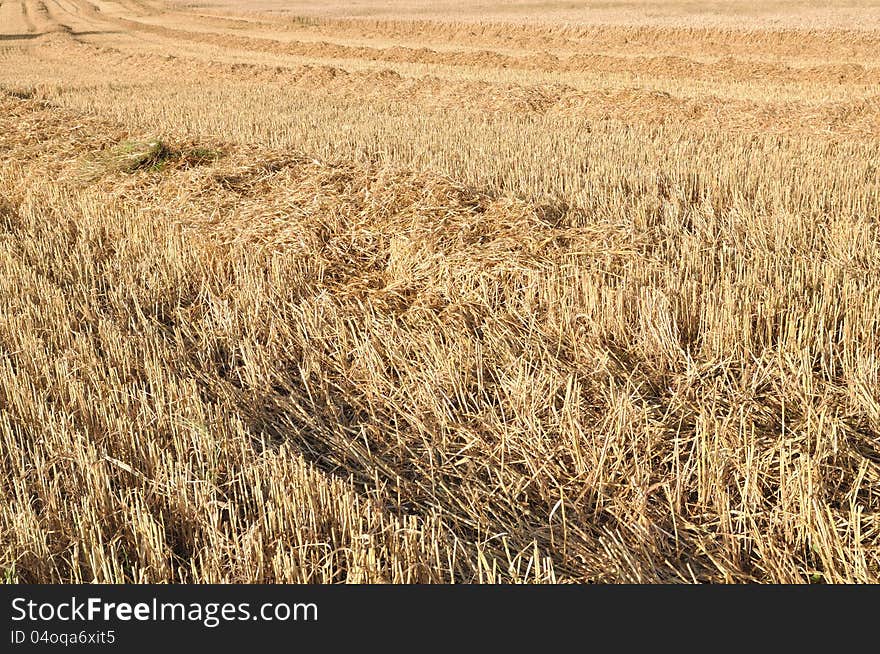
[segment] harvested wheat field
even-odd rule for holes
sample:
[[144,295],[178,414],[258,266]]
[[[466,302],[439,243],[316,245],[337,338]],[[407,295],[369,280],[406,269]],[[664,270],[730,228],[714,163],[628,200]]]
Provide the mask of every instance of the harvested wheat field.
[[462,0],[342,3],[225,0],[173,4],[150,0],[0,0],[0,575],[8,582],[528,582],[829,582],[880,582],[880,7],[871,0],[707,3],[659,0],[495,3],[475,8]]

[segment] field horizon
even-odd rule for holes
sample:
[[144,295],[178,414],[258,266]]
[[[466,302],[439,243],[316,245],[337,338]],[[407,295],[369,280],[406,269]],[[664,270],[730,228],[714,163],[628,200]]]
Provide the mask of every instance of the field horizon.
[[692,3],[676,1],[466,3],[460,0],[319,4],[304,1],[0,0],[0,576],[9,583],[874,583],[880,579],[880,13],[873,1]]

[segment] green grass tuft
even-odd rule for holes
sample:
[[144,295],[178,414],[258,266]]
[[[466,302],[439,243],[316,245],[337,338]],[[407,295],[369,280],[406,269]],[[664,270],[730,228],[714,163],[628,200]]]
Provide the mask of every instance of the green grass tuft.
[[159,140],[154,140],[143,142],[124,142],[109,151],[109,162],[112,168],[119,172],[131,173],[140,170],[161,170],[169,159],[175,154]]
[[203,146],[192,146],[173,148],[157,139],[141,141],[125,141],[105,150],[89,155],[85,160],[81,168],[82,181],[91,182],[109,174],[133,174],[140,171],[153,172],[161,172],[172,166],[185,168],[209,164],[220,158],[223,153],[219,150]]

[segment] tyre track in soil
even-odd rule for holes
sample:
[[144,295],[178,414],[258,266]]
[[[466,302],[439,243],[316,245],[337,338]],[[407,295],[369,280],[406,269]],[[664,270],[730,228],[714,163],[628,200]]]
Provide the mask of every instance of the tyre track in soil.
[[29,21],[26,12],[24,0],[4,0],[0,5],[0,37],[4,36],[8,37],[27,36],[34,32],[33,26]]

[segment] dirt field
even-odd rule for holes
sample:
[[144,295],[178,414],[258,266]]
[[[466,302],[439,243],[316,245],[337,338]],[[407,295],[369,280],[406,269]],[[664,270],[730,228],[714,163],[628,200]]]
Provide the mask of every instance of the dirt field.
[[207,14],[220,10],[242,14],[269,12],[290,17],[370,18],[411,21],[428,19],[442,22],[459,21],[474,23],[499,22],[539,25],[664,25],[676,27],[729,27],[741,29],[774,28],[797,28],[873,30],[880,26],[880,3],[862,0],[829,2],[802,0],[666,0],[517,0],[478,2],[460,0],[358,0],[342,2],[302,0],[179,0],[173,5]]
[[880,9],[876,3],[531,2],[477,5],[460,0],[340,3],[216,0],[168,5],[148,0],[0,0],[0,576],[11,582],[880,582]]

